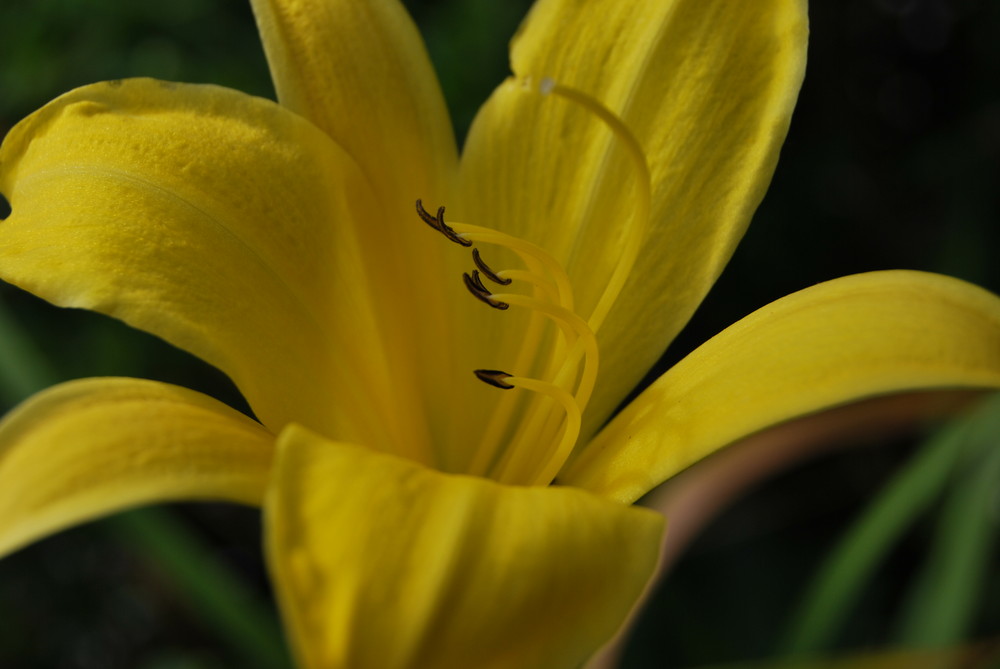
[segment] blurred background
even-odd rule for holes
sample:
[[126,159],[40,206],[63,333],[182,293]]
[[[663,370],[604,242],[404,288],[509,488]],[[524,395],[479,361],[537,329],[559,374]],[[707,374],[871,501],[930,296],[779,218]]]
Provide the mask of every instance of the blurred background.
[[[1000,293],[1000,4],[992,0],[814,0],[811,9],[811,44],[806,81],[773,184],[742,245],[694,321],[661,361],[664,367],[737,319],[782,295],[847,273],[906,267],[948,273]],[[0,561],[0,666],[23,668],[211,669],[221,667],[281,667],[283,652],[259,549],[259,518],[256,511],[221,505],[179,505],[150,514],[132,513],[65,532]],[[778,652],[824,557],[864,509],[921,450],[932,425],[863,449],[849,449],[796,468],[762,485],[717,519],[699,538],[667,580],[637,630],[625,660],[628,667],[692,666],[766,658]],[[248,4],[242,0],[174,0],[169,3],[138,3],[127,0],[5,0],[0,7],[0,136],[27,114],[67,89],[99,80],[138,76],[221,84],[255,94],[274,97]],[[221,373],[153,338],[96,314],[57,309],[7,285],[0,287],[0,406],[5,410],[42,385],[84,376],[119,375],[158,379],[199,389],[241,408],[240,396]],[[507,74],[506,44],[530,3],[525,0],[408,0],[441,78],[460,139],[492,88]],[[940,523],[932,507],[893,543],[851,614],[827,648],[849,650],[891,646],[926,556],[940,540]],[[1000,509],[993,486],[991,532],[980,538],[985,569],[964,619],[964,639],[995,638],[1000,628],[1000,573],[991,552]]]

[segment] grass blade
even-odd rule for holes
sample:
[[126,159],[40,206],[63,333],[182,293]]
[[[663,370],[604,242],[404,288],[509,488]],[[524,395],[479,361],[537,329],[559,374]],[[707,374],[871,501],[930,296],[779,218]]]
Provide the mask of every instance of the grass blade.
[[108,524],[124,545],[133,546],[164,572],[182,594],[189,609],[204,624],[215,631],[241,659],[241,666],[251,669],[290,669],[291,662],[277,616],[259,603],[258,598],[252,593],[218,561],[208,548],[195,538],[183,524],[163,509],[149,508],[122,513],[109,519]]
[[851,607],[860,597],[869,578],[888,551],[942,491],[957,461],[962,441],[962,427],[958,425],[947,428],[929,441],[869,506],[858,521],[850,528],[821,568],[801,603],[779,648],[780,655],[799,656],[825,651],[840,628]]
[[939,648],[954,645],[964,640],[982,594],[981,587],[989,567],[997,530],[994,505],[1000,485],[1000,400],[985,405],[963,422],[963,462],[939,517],[935,543],[906,604],[897,639],[902,645],[910,647]]

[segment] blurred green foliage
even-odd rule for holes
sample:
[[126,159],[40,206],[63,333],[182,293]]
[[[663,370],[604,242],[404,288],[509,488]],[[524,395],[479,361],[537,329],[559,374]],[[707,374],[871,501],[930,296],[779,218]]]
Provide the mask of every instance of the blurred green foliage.
[[[734,259],[692,324],[666,354],[661,368],[754,308],[810,284],[854,272],[900,267],[946,272],[1000,292],[1000,39],[1000,4],[991,0],[817,0],[812,3],[810,61],[796,116],[769,194]],[[835,456],[780,477],[716,521],[676,569],[637,632],[628,667],[683,666],[767,656],[773,652],[796,602],[837,536],[915,448],[912,440],[899,440],[884,447]],[[4,560],[0,574],[0,666],[81,669],[207,669],[242,665],[236,652],[202,621],[172,580],[126,543],[120,526],[101,523],[63,533]],[[259,95],[273,96],[248,4],[243,0],[178,0],[144,4],[127,0],[5,0],[0,7],[0,134],[33,110],[68,89],[97,80],[137,76],[222,84]],[[97,375],[130,375],[180,383],[243,407],[232,384],[215,370],[149,336],[95,314],[54,308],[6,285],[0,295],[12,328],[30,333],[21,349],[5,351],[24,383],[0,398],[7,407],[43,380]],[[423,31],[446,93],[460,138],[478,107],[506,73],[506,44],[530,2],[526,0],[411,0],[406,3]],[[893,549],[838,640],[844,648],[887,643],[918,555],[927,553],[935,533],[934,522],[918,523]],[[177,507],[194,537],[211,544],[224,567],[265,603],[270,595],[259,551],[259,517],[251,510],[209,505]],[[983,569],[984,608],[971,623],[974,636],[995,635],[1000,626],[1000,582],[994,560]]]

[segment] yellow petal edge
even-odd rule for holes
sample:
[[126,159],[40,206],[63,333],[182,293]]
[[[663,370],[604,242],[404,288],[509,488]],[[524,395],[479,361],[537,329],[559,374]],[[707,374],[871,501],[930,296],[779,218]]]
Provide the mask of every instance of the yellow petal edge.
[[823,283],[785,297],[749,315],[707,342],[663,375],[605,427],[558,480],[562,483],[577,486],[622,502],[632,502],[663,481],[717,449],[778,423],[864,398],[904,391],[950,388],[1000,388],[1000,299],[987,291],[951,277],[912,271],[885,271],[850,276]]
[[224,500],[255,505],[261,502],[273,450],[273,436],[255,422],[214,399],[188,389],[152,381],[121,378],[92,378],[64,383],[37,394],[13,410],[0,424],[0,556],[62,529],[129,507],[155,502],[202,499]]
[[329,441],[293,424],[279,436],[275,474],[265,504],[267,556],[278,587],[278,597],[301,666],[312,669],[465,669],[469,668],[568,669],[578,666],[618,629],[654,567],[664,520],[649,510],[622,506],[578,490],[562,488],[515,488],[472,477],[442,474],[403,459]]

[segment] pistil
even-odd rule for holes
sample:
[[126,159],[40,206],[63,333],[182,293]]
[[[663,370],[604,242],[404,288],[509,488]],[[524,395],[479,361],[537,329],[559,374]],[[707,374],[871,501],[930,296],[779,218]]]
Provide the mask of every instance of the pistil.
[[621,119],[598,101],[581,91],[563,86],[548,77],[541,81],[540,92],[544,95],[553,95],[574,103],[598,117],[613,134],[625,151],[636,172],[635,184],[638,190],[633,214],[624,231],[625,246],[605,289],[587,321],[594,332],[598,332],[608,314],[613,306],[633,269],[648,228],[651,210],[651,178],[644,151],[638,141]]

